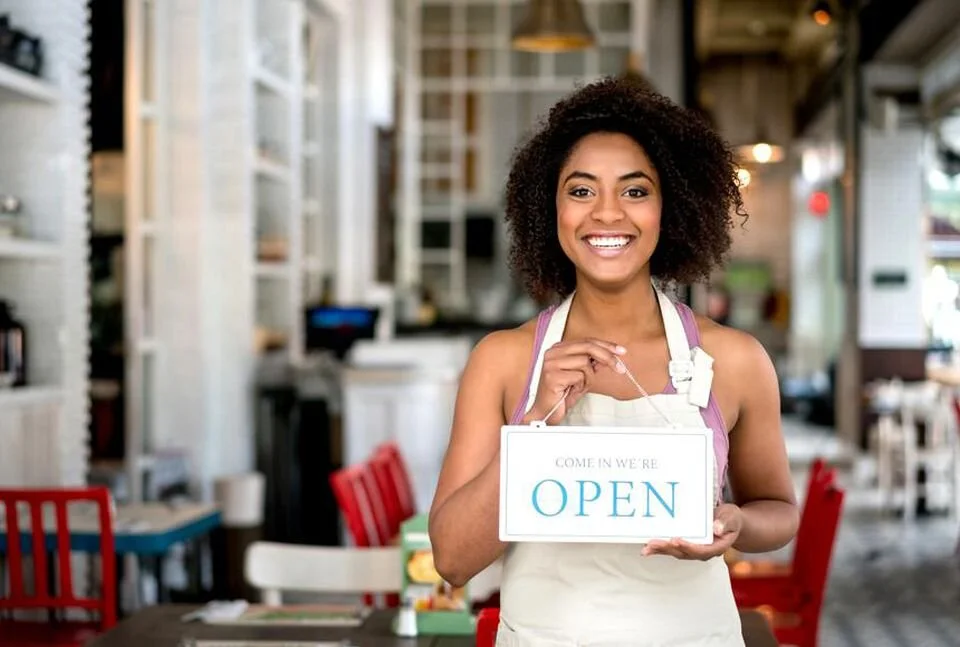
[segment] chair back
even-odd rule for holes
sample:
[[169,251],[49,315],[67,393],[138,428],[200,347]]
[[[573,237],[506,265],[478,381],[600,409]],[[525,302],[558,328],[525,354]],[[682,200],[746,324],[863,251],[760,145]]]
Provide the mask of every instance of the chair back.
[[369,462],[361,466],[360,475],[360,484],[368,499],[373,517],[373,524],[376,530],[376,542],[371,537],[372,545],[377,546],[388,545],[397,534],[391,527],[391,523],[382,492],[378,484],[372,466]]
[[803,501],[800,519],[798,527],[793,556],[792,571],[796,572],[805,567],[804,561],[808,554],[805,545],[811,542],[816,542],[820,531],[819,520],[822,515],[821,508],[825,501],[821,494],[836,481],[836,472],[834,468],[828,467],[821,458],[817,458],[812,464],[805,497]]
[[397,594],[402,588],[402,572],[401,549],[397,547],[373,547],[365,548],[293,545],[262,541],[253,543],[245,552],[244,575],[248,584],[260,590],[263,603],[273,606],[280,606],[284,591],[334,595],[353,594]]
[[804,601],[800,611],[805,623],[816,623],[819,617],[830,568],[831,561],[843,508],[845,493],[837,484],[831,483],[818,494],[819,500],[816,504],[816,533],[809,536],[803,546],[797,545],[798,558],[795,562],[794,576]]
[[329,478],[330,484],[339,508],[343,516],[347,531],[356,547],[367,547],[383,545],[375,514],[374,505],[370,498],[368,486],[365,482],[367,477],[364,473],[369,468],[362,464],[342,468],[332,473]]
[[406,519],[416,514],[416,503],[412,484],[408,470],[399,448],[395,442],[387,442],[380,446],[375,453],[385,455],[388,460],[389,470],[400,501],[400,507],[402,519]]
[[494,647],[496,639],[499,622],[499,608],[493,607],[488,607],[480,610],[477,616],[477,620],[476,647]]
[[399,533],[401,525],[405,520],[401,498],[392,473],[391,458],[385,452],[377,452],[370,458],[369,465],[386,514],[388,531],[391,538]]
[[[0,610],[52,609],[57,610],[80,609],[98,613],[102,632],[116,625],[116,563],[112,505],[108,488],[103,487],[48,489],[0,489],[0,510],[4,517],[9,596],[0,598]],[[99,523],[100,596],[96,598],[79,597],[74,591],[71,561],[71,538],[68,509],[71,504],[92,504]],[[24,559],[28,554],[32,559],[32,587],[25,586]]]

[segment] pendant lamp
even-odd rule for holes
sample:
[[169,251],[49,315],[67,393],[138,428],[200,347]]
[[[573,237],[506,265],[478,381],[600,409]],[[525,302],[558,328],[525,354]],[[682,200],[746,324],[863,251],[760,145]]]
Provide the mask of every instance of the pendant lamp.
[[594,36],[585,19],[582,7],[579,0],[530,0],[525,14],[513,34],[512,45],[514,49],[531,52],[557,52],[577,50],[592,47],[595,41]]

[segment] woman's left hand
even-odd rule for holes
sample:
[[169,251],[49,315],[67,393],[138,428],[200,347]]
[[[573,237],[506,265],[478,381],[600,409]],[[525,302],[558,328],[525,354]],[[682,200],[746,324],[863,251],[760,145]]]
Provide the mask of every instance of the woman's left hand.
[[714,516],[714,542],[706,545],[695,544],[676,538],[668,541],[660,540],[652,540],[643,548],[642,555],[660,554],[669,555],[679,559],[696,560],[706,560],[721,555],[731,548],[739,536],[742,528],[742,512],[738,506],[728,503],[724,503],[715,508]]

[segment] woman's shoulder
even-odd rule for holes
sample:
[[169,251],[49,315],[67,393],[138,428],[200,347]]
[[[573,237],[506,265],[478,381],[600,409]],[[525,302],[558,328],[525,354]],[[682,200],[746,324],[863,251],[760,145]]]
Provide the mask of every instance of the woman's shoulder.
[[529,362],[536,342],[539,317],[536,317],[516,327],[494,331],[485,335],[475,346],[471,356],[471,364],[478,364],[510,374],[521,367],[525,368]]
[[714,367],[715,373],[734,376],[755,374],[756,370],[764,370],[773,364],[765,347],[752,335],[744,331],[717,323],[708,317],[697,314],[695,318],[699,330],[702,348],[714,359]]

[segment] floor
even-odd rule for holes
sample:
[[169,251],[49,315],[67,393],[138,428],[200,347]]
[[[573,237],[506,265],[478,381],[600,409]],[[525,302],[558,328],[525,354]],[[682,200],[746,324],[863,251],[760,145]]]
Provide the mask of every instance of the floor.
[[800,492],[804,491],[806,469],[811,459],[819,454],[843,466],[842,482],[846,490],[844,517],[833,559],[829,584],[822,617],[819,642],[822,647],[936,647],[960,646],[960,564],[954,556],[958,523],[945,516],[923,518],[908,524],[897,518],[881,515],[869,477],[869,460],[854,457],[839,444],[832,433],[787,419],[784,424],[787,447]]

